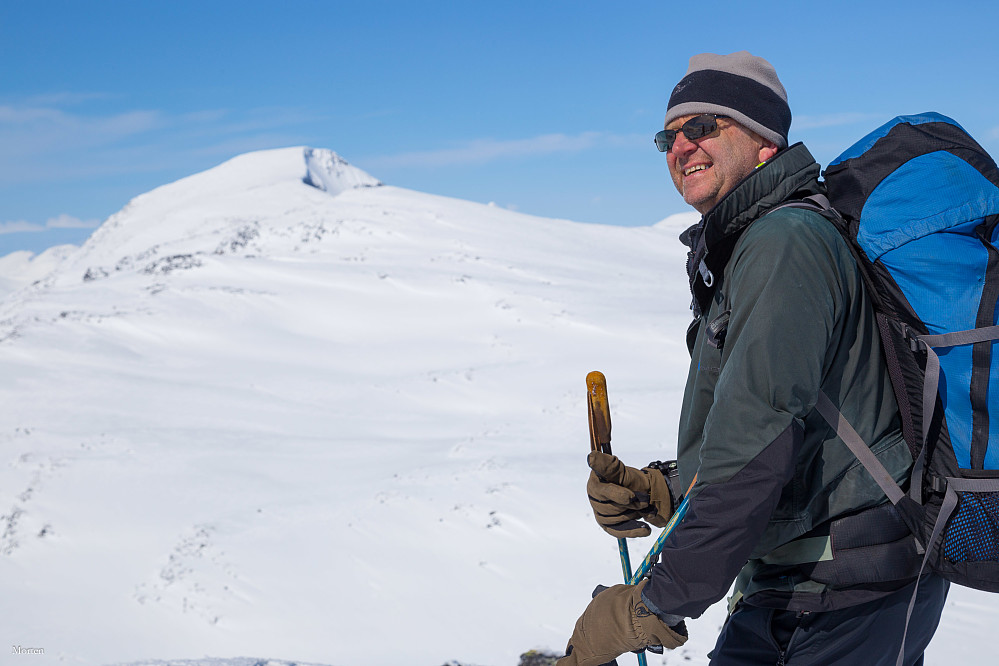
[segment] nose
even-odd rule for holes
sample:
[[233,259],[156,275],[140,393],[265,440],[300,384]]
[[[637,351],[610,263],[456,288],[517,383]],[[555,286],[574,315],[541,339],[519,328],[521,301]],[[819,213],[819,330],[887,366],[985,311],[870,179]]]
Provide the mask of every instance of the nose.
[[686,137],[683,132],[678,132],[670,152],[677,157],[684,157],[688,156],[697,150],[697,144]]

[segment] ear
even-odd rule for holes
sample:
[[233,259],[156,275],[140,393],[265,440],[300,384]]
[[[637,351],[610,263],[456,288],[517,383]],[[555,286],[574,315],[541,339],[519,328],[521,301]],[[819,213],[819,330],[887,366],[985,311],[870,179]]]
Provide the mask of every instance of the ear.
[[773,157],[779,150],[778,146],[772,142],[764,139],[761,147],[759,151],[759,162],[764,163]]

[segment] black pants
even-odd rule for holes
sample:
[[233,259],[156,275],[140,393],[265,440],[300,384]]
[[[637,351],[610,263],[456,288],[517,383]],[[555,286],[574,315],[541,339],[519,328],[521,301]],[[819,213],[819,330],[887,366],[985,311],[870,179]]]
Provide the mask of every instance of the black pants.
[[[779,664],[790,666],[820,666],[837,664],[873,666],[894,666],[901,646],[907,608],[913,591],[913,584],[875,601],[834,611],[799,614],[795,612],[761,608],[740,603],[728,619],[710,656],[712,666],[771,666]],[[909,623],[905,649],[905,666],[922,666],[923,653],[937,627],[950,584],[936,575],[927,575],[921,580],[917,600]]]

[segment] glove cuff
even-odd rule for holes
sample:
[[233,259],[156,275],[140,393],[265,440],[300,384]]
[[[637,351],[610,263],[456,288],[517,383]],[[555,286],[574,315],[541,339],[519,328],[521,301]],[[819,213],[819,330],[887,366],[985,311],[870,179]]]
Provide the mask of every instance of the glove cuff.
[[642,597],[642,591],[647,581],[635,586],[633,590],[632,618],[634,627],[640,641],[646,646],[658,645],[668,649],[674,649],[684,644],[688,639],[686,626],[682,619],[675,627],[668,626],[647,606]]
[[672,515],[675,509],[672,493],[666,477],[662,470],[651,467],[647,467],[642,470],[648,478],[650,486],[649,496],[650,514],[643,516],[644,520],[657,527],[665,527]]

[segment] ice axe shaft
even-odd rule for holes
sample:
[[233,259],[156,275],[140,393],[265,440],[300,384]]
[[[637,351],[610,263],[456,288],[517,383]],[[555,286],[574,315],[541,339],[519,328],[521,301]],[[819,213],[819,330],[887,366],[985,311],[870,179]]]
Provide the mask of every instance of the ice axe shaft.
[[[611,420],[607,393],[606,378],[600,371],[593,371],[586,376],[588,413],[591,451],[599,451],[611,455]],[[625,538],[618,538],[618,547],[625,584],[633,584],[633,579],[627,542]],[[647,660],[643,652],[637,653],[639,666],[647,666]]]

